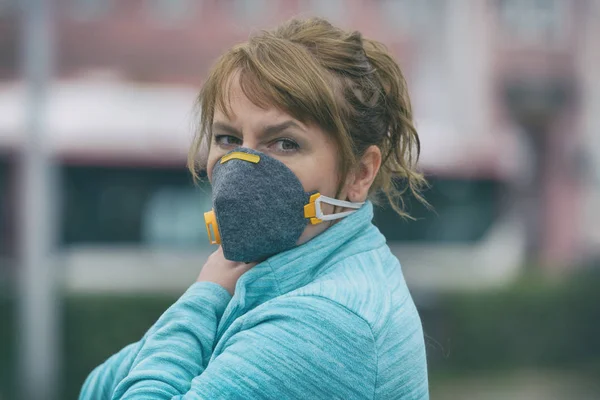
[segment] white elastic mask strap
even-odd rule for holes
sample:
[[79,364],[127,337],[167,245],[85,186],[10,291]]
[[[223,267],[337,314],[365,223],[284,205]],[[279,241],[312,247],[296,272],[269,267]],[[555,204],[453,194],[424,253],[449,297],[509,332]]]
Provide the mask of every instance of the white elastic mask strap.
[[[343,218],[355,212],[365,204],[364,202],[352,202],[340,200],[321,195],[315,200],[316,218],[317,218],[323,221],[329,221],[338,219]],[[356,210],[354,210],[337,213],[334,214],[324,215],[321,207],[321,203],[324,203],[336,206],[347,208],[352,208]]]

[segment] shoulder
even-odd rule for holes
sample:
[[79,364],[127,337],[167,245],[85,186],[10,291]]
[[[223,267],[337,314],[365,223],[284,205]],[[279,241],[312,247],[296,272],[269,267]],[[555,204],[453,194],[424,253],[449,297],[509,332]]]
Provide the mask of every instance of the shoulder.
[[317,277],[310,283],[281,297],[310,296],[324,298],[345,308],[367,322],[374,332],[378,332],[382,325],[388,322],[394,308],[402,307],[407,297],[410,297],[398,260],[392,255],[387,246],[383,246],[377,249],[358,253],[338,261],[327,269],[325,273]]
[[294,299],[306,297],[322,304],[328,301],[331,309],[338,307],[353,315],[368,325],[375,339],[392,336],[400,339],[408,335],[418,340],[422,328],[420,318],[403,276],[400,264],[397,258],[392,254],[387,246],[383,246],[377,249],[358,253],[337,262],[328,268],[325,273],[317,277],[307,285],[272,300],[274,304],[287,298]]

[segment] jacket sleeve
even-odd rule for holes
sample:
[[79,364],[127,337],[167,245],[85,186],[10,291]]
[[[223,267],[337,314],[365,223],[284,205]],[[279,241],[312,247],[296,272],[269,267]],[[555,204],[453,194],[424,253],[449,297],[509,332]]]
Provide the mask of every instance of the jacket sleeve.
[[231,298],[230,294],[221,286],[208,282],[194,283],[180,299],[171,306],[148,331],[140,341],[126,347],[92,371],[85,382],[79,396],[80,400],[100,400],[113,398],[116,389],[123,386],[119,384],[133,371],[158,361],[164,366],[177,365],[177,370],[171,367],[157,372],[176,389],[185,391],[189,388],[191,380],[203,372],[211,356],[218,324],[223,313]]
[[294,399],[320,398],[335,399],[373,399],[377,375],[377,359],[372,331],[366,321],[343,306],[321,297],[298,296],[281,299],[262,310],[259,316],[246,318],[240,330],[216,348],[213,358],[204,371],[198,374],[187,386],[181,382],[197,371],[203,371],[200,365],[191,366],[194,360],[184,359],[176,360],[172,354],[186,354],[191,346],[198,345],[183,335],[172,341],[174,346],[163,350],[160,355],[135,366],[129,375],[117,389],[113,399],[238,399],[242,398],[263,399],[289,398]]

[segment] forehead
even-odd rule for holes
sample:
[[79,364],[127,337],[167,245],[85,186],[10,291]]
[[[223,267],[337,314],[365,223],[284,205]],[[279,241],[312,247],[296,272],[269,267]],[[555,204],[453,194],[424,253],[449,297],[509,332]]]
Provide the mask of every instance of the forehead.
[[229,121],[233,122],[242,121],[261,121],[261,120],[273,122],[284,119],[294,119],[300,122],[287,111],[275,104],[267,98],[261,98],[259,101],[255,96],[249,97],[244,89],[243,84],[244,75],[237,72],[230,76],[223,89],[224,91],[222,100],[216,102],[214,121]]

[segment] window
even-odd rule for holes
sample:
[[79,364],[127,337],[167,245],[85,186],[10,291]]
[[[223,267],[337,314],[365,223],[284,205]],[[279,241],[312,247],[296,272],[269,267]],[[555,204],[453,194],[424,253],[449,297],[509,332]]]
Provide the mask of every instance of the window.
[[147,203],[142,215],[142,241],[147,244],[155,246],[191,247],[197,246],[201,243],[208,243],[204,220],[204,213],[212,208],[210,194],[188,187],[164,186],[155,191]]
[[395,214],[389,206],[384,208],[375,207],[375,216],[374,221],[389,241],[418,242],[474,242],[482,238],[495,221],[498,213],[498,202],[502,194],[502,185],[499,181],[487,180],[475,180],[441,179],[429,179],[432,189],[425,191],[425,197],[433,208],[432,212],[416,201],[407,201],[407,209],[416,220],[404,220]]
[[[187,170],[177,169],[68,166],[62,168],[63,195],[62,200],[61,245],[143,245],[176,248],[201,248],[209,246],[204,220],[204,212],[209,211],[212,203],[209,184],[194,186]],[[408,202],[408,209],[416,221],[404,220],[397,216],[390,207],[375,207],[375,223],[389,241],[422,242],[473,242],[481,239],[494,223],[498,213],[498,201],[502,196],[503,184],[493,180],[438,179],[429,179],[433,187],[424,194],[435,210],[431,212],[415,201]]]
[[142,245],[186,247],[209,245],[203,218],[204,211],[209,211],[211,206],[210,191],[206,186],[197,187],[193,185],[188,171],[184,169],[177,169],[68,166],[62,168],[64,190],[63,192],[61,242],[63,246],[83,244],[114,245]]

